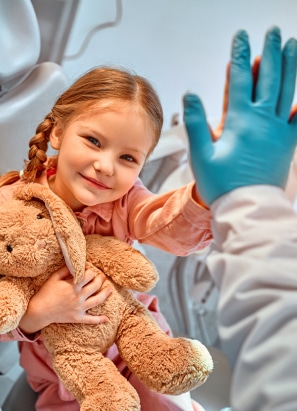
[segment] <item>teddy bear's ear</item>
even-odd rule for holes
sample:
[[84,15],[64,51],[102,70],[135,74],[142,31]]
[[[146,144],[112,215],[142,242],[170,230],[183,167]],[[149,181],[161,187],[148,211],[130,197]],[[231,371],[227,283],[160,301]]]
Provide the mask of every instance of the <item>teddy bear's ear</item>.
[[66,204],[66,203],[57,196],[48,188],[37,183],[27,183],[19,186],[15,191],[15,197],[24,200],[29,201],[35,199],[41,200],[45,205],[51,217],[55,233],[60,244],[61,249],[63,253],[66,265],[73,276],[76,283],[80,282],[84,276],[86,264],[86,243],[85,238],[78,221],[70,208]]

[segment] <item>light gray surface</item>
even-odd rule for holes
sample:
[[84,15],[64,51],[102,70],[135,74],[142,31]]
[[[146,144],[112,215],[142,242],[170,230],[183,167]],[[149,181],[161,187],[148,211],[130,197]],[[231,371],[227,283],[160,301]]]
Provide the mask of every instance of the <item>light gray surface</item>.
[[30,138],[34,135],[37,126],[51,109],[53,104],[62,91],[66,88],[67,80],[63,71],[57,64],[48,62],[35,67],[24,81],[10,90],[0,98],[0,149],[1,155],[0,170],[0,174],[13,169],[20,170],[24,167],[24,160],[27,156]]
[[14,383],[22,372],[22,369],[19,364],[19,354],[17,346],[17,342],[14,341],[10,342],[1,342],[0,345],[0,408],[12,387]]
[[37,20],[32,4],[30,0],[19,0],[7,1],[1,1],[0,25],[1,29],[0,44],[1,48],[0,69],[0,84],[2,85],[11,81],[27,73],[37,61],[40,53],[40,39],[39,28]]
[[209,347],[209,349],[213,358],[215,367],[213,372],[205,383],[200,387],[192,391],[192,397],[197,401],[204,407],[206,411],[219,411],[225,407],[229,406],[229,393],[231,381],[231,377],[232,373],[227,359],[221,351],[213,347]]
[[29,386],[27,382],[25,373],[23,372],[19,377],[14,385],[12,389],[6,398],[2,406],[2,411],[35,411],[35,406],[37,395]]
[[0,25],[1,29],[0,44],[1,48],[0,63],[0,151],[1,155],[0,168],[0,175],[10,170],[21,170],[27,157],[29,139],[33,136],[38,125],[49,111],[57,98],[68,85],[68,81],[62,67],[49,61],[36,66],[40,51],[40,38],[38,22],[30,0],[14,0],[12,1],[1,1]]

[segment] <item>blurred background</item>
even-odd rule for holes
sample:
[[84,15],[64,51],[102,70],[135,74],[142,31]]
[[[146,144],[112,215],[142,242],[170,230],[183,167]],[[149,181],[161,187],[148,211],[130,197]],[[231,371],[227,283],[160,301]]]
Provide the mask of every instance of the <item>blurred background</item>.
[[278,25],[281,29],[284,42],[291,36],[297,36],[297,0],[126,0],[32,0],[39,22],[42,39],[40,61],[55,61],[62,65],[71,82],[97,64],[109,64],[126,66],[149,79],[158,91],[163,105],[165,116],[165,128],[170,126],[173,113],[182,113],[181,100],[183,94],[188,90],[198,93],[204,102],[207,113],[210,118],[220,118],[226,64],[229,58],[231,40],[237,29],[246,29],[249,33],[252,52],[252,58],[261,53],[265,31],[272,25]]

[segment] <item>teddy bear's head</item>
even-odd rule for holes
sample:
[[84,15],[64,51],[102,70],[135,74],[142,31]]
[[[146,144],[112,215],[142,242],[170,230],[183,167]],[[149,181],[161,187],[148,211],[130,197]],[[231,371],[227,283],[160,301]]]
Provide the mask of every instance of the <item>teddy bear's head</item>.
[[[86,261],[86,246],[84,236],[72,211],[53,193],[49,189],[38,184],[31,183],[19,186],[15,193],[16,198],[1,205],[0,220],[0,264],[1,270],[6,276],[23,277],[35,277],[47,272],[51,272],[64,265],[65,261],[70,271],[75,277],[77,282],[83,278]],[[70,259],[69,255],[76,255],[76,259]]]
[[76,283],[83,279],[87,262],[87,256],[96,262],[97,267],[114,280],[118,285],[138,291],[149,291],[156,283],[158,279],[158,274],[153,265],[145,256],[127,244],[112,237],[104,237],[97,235],[85,237],[78,221],[72,210],[57,196],[48,188],[36,183],[20,184],[14,192],[15,198],[5,203],[0,206],[0,270],[5,276],[18,277],[36,277],[43,275],[43,280],[52,273],[66,264]]

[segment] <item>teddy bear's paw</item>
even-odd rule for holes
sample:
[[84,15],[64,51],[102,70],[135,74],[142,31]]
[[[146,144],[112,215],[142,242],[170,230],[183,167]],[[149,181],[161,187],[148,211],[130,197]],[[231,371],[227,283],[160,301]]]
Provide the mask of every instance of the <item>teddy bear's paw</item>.
[[161,374],[158,366],[158,374],[151,372],[154,377],[154,379],[147,380],[146,382],[152,389],[165,394],[178,395],[189,391],[201,385],[206,381],[213,369],[213,361],[209,352],[205,346],[198,341],[185,338],[172,338],[169,345],[167,347],[167,355],[163,351],[163,359],[160,358],[162,366],[162,372]]
[[194,340],[186,338],[178,338],[181,350],[179,350],[179,355],[176,359],[176,368],[172,375],[171,385],[164,386],[164,393],[177,395],[189,391],[202,385],[207,379],[213,370],[213,360],[207,348],[197,340]]
[[196,369],[197,378],[198,385],[201,385],[206,381],[210,374],[213,370],[214,365],[213,364],[213,360],[208,350],[202,343],[197,340],[193,340],[187,339],[191,345],[193,349],[194,355],[197,359],[197,363],[195,360],[193,364],[193,365]]
[[5,308],[5,310],[0,308],[0,334],[4,334],[9,332],[17,328],[20,320],[22,318],[18,314],[17,310],[13,307],[11,309],[7,309],[10,307],[5,307],[5,301],[1,300],[1,306],[3,305]]
[[20,321],[22,317],[27,310],[28,300],[26,293],[19,284],[18,279],[7,277],[0,277],[0,334],[4,334],[9,332],[17,328]]

